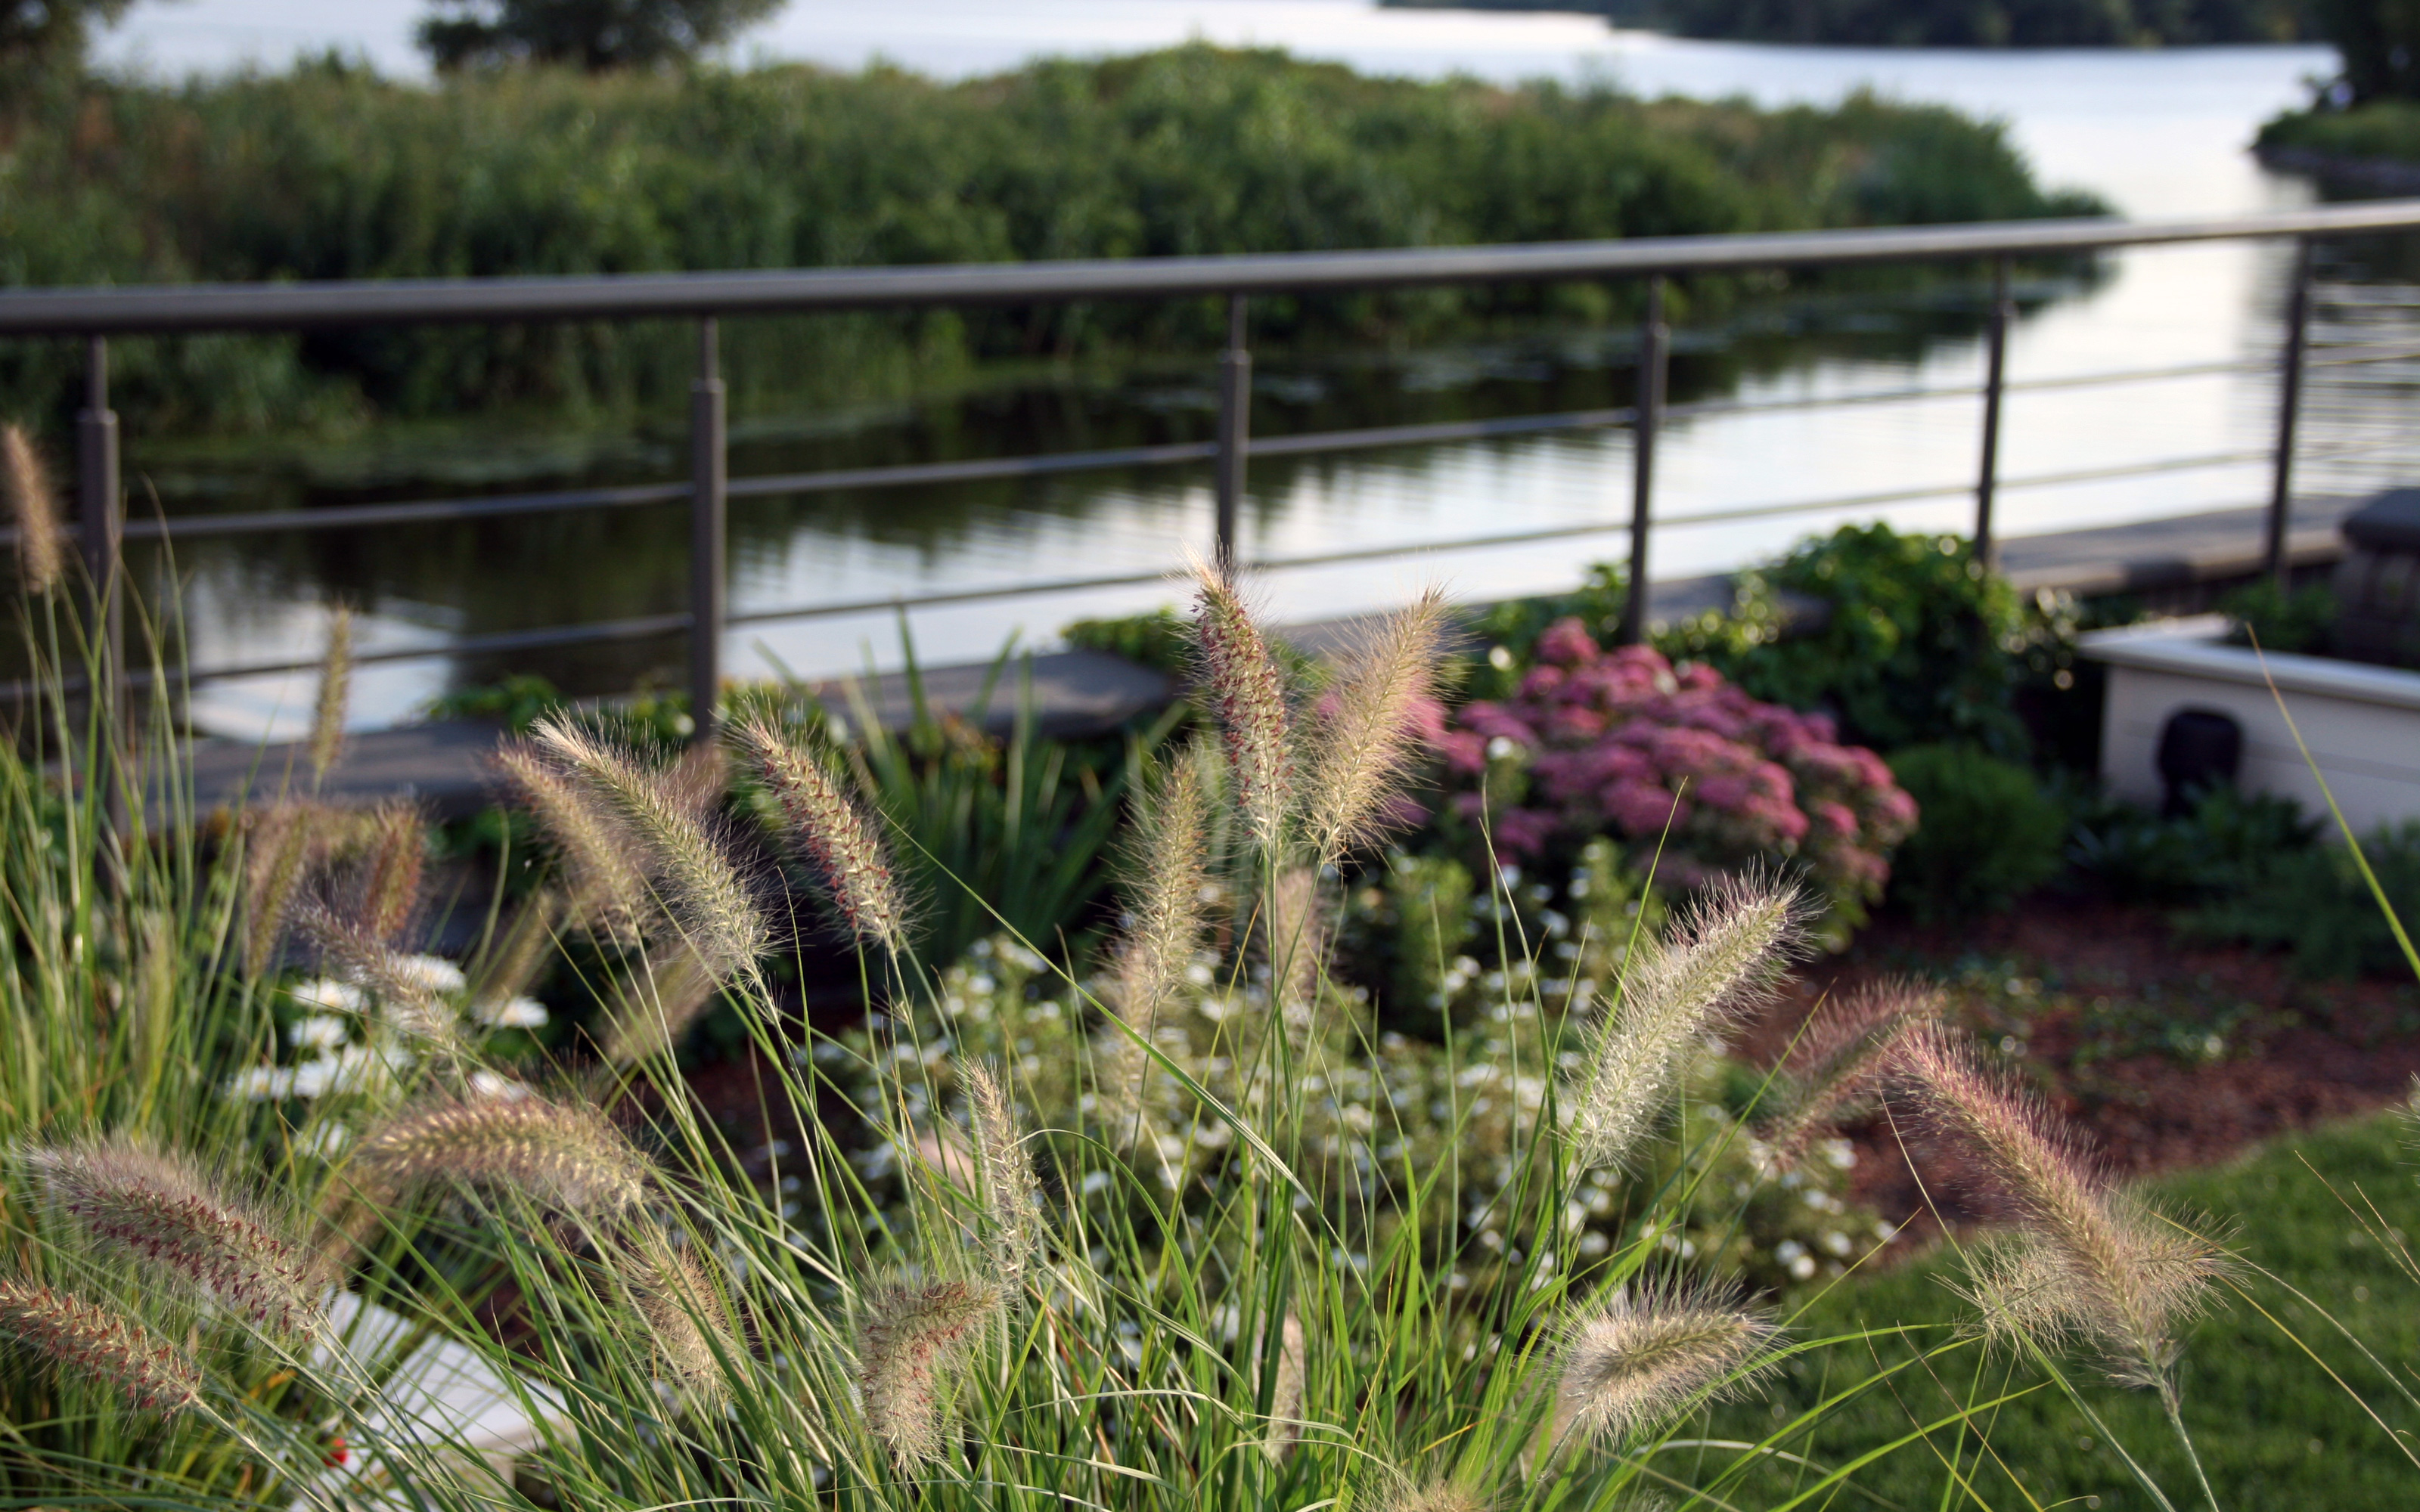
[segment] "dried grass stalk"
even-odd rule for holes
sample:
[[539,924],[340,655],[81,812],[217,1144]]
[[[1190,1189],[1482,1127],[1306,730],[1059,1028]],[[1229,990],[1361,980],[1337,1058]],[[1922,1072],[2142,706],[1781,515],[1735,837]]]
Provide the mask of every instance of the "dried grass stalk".
[[894,953],[904,949],[907,937],[906,908],[876,822],[848,791],[846,783],[817,755],[792,743],[767,720],[752,718],[737,732],[790,822],[792,838],[814,869],[821,891],[839,921],[858,939]]
[[402,1194],[442,1181],[513,1191],[538,1204],[604,1217],[624,1213],[644,1199],[653,1171],[644,1156],[594,1107],[564,1103],[533,1093],[514,1099],[454,1100],[427,1104],[398,1115],[363,1138],[354,1165],[376,1191]]
[[1807,904],[1796,886],[1770,876],[1749,875],[1713,887],[1694,904],[1666,940],[1635,951],[1624,972],[1619,1003],[1595,1025],[1575,1088],[1573,1136],[1577,1156],[1589,1165],[1617,1165],[1625,1160],[1660,1119],[1682,1061],[1706,1035],[1766,999],[1804,941]]
[[2114,1378],[2128,1385],[2161,1387],[2179,1349],[2178,1329],[2207,1304],[2211,1284],[2225,1273],[2224,1256],[2215,1246],[2102,1186],[2073,1144],[2053,1132],[2040,1104],[1982,1067],[1964,1044],[1938,1027],[1911,1038],[1900,1056],[1910,1090],[1934,1123],[1970,1148],[1996,1184],[2017,1204],[2029,1233],[1980,1251],[1970,1270],[1969,1295],[1989,1335],[2048,1343],[2079,1335],[2100,1348]]
[[20,582],[28,594],[50,593],[64,574],[68,554],[60,514],[46,467],[27,432],[14,423],[0,425],[0,491],[6,494],[7,507],[17,531],[16,557]]
[[1760,1131],[1770,1170],[1794,1167],[1818,1137],[1869,1105],[1910,1040],[1939,1020],[1944,1005],[1938,989],[1893,980],[1870,985],[1822,1013],[1805,1031],[1783,1072],[1777,1095]]
[[767,945],[767,928],[738,873],[705,822],[653,775],[643,770],[629,755],[561,718],[541,719],[534,733],[540,747],[569,768],[617,814],[646,849],[675,930],[721,977],[752,970]]
[[1202,677],[1219,725],[1248,830],[1265,855],[1277,855],[1285,843],[1295,801],[1294,763],[1290,748],[1291,717],[1283,676],[1253,616],[1232,579],[1206,563],[1199,567],[1195,633]]
[[859,1390],[869,1428],[902,1467],[940,1458],[955,1378],[1002,1305],[996,1288],[963,1279],[875,1286],[864,1297],[858,1337]]
[[52,1288],[11,1280],[0,1280],[0,1335],[71,1371],[114,1386],[140,1408],[173,1412],[194,1408],[201,1402],[202,1377],[189,1360],[118,1312]]
[[349,708],[352,656],[352,613],[349,607],[339,605],[331,609],[326,648],[322,662],[307,750],[316,786],[341,757]]
[[269,1329],[285,1334],[310,1334],[318,1328],[317,1277],[302,1248],[265,1215],[225,1193],[188,1161],[116,1140],[30,1151],[25,1158],[49,1200],[101,1244],[142,1263],[144,1274],[176,1280]]
[[1333,864],[1354,848],[1380,838],[1388,826],[1390,808],[1418,741],[1414,714],[1431,693],[1448,614],[1441,592],[1430,589],[1355,646],[1322,708],[1329,713],[1312,738],[1305,787],[1305,822],[1311,849],[1322,864]]
[[1554,1436],[1558,1444],[1625,1442],[1643,1429],[1741,1385],[1765,1363],[1759,1358],[1776,1331],[1763,1316],[1680,1285],[1637,1284],[1624,1288],[1569,1326],[1562,1345]]

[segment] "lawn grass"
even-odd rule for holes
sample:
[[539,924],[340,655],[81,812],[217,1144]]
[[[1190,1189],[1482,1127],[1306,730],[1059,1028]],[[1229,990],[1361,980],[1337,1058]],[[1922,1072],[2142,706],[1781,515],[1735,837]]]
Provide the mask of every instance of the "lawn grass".
[[[2420,1410],[2405,1397],[2420,1353],[2420,1291],[2377,1236],[2420,1233],[2420,1195],[2401,1118],[2390,1114],[2283,1139],[2230,1164],[2158,1180],[2149,1189],[2172,1214],[2209,1213],[2247,1263],[2226,1305],[2192,1330],[2179,1371],[2184,1415],[2222,1506],[2229,1510],[2411,1507],[2414,1465],[2387,1437],[2420,1430]],[[1953,1427],[1859,1471],[1853,1489],[1818,1491],[1809,1506],[2149,1508],[2157,1505],[2076,1408],[2034,1363],[1965,1350],[1899,1373],[1826,1418],[1792,1449],[1828,1470],[1958,1412],[1966,1400],[2025,1392],[1988,1418],[1988,1446]],[[1890,1274],[1851,1278],[1810,1302],[1792,1323],[1795,1335],[1812,1340],[1871,1327],[1915,1326],[1910,1345],[1875,1338],[1869,1376],[1942,1340],[1971,1309],[1947,1288],[1960,1276],[1957,1256],[1947,1250]],[[2103,1384],[2082,1356],[2059,1359],[2087,1406],[2183,1510],[2199,1504],[2191,1472],[2152,1395]],[[1767,1400],[1717,1412],[1709,1437],[1751,1440],[1856,1379],[1848,1350],[1823,1350],[1793,1362]],[[1777,1466],[1740,1505],[1778,1504],[1771,1492],[1792,1481],[1811,1488],[1819,1473]],[[1972,1488],[1962,1500],[1948,1469],[1953,1458]]]

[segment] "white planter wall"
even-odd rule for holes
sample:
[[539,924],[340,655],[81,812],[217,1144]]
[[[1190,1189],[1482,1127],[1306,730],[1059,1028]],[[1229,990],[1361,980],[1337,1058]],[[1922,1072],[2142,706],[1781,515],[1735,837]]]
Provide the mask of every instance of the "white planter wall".
[[2420,816],[2420,673],[2303,656],[2265,655],[2245,648],[2223,644],[2230,624],[2218,615],[2090,633],[2081,639],[2081,652],[2109,668],[2100,768],[2103,781],[2118,795],[2156,806],[2164,795],[2155,758],[2162,731],[2169,717],[2187,708],[2226,713],[2241,725],[2245,739],[2238,787],[2294,798],[2314,817],[2326,814],[2326,802],[2268,685],[2273,678],[2339,807],[2358,833]]

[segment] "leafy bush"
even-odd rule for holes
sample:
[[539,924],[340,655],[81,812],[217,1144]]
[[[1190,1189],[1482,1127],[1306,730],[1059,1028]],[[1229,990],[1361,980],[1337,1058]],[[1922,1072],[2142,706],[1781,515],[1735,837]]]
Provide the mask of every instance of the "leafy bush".
[[2275,858],[2312,848],[2319,832],[2319,823],[2305,819],[2294,800],[2220,787],[2200,794],[2188,813],[2173,817],[2104,793],[2095,782],[2068,795],[2071,820],[2069,859],[2074,867],[2125,901],[2163,903],[2194,902],[2241,891]]
[[2236,644],[2251,644],[2256,635],[2260,648],[2273,652],[2323,656],[2330,654],[2339,608],[2334,593],[2321,583],[2288,591],[2280,589],[2273,579],[2265,578],[2223,595],[2217,608],[2240,622],[2232,639]]
[[1512,698],[1466,704],[1438,742],[1457,788],[1452,809],[1467,820],[1488,825],[1498,852],[1524,860],[1608,831],[1657,851],[1657,877],[1686,888],[1758,861],[1794,861],[1822,890],[1838,932],[1855,927],[1889,875],[1888,856],[1916,821],[1916,809],[1872,750],[1839,744],[1831,718],[1759,702],[1702,663],[1678,670],[1658,652],[1640,646],[1605,652],[1579,619],[1556,624],[1537,643],[1538,659]]
[[[2183,916],[2181,922],[2189,933],[2288,952],[2296,971],[2311,977],[2350,977],[2366,973],[2400,973],[2409,969],[2407,958],[2350,852],[2338,843],[2273,853],[2252,870],[2240,887],[2222,894]],[[2398,918],[2420,919],[2420,822],[2410,822],[2365,837],[2362,848]]]
[[1890,770],[1921,811],[1920,824],[1896,855],[1891,896],[1925,922],[1953,918],[2002,908],[2055,874],[2061,866],[2067,828],[2065,813],[2026,768],[1966,746],[1932,745],[1908,748],[1889,757]]
[[2311,35],[2310,7],[2300,0],[2039,0],[2016,6],[1985,0],[1658,0],[1650,12],[1664,18],[1680,35],[1731,39],[1857,46],[1986,48],[2110,47],[2292,41]]
[[[1880,522],[1802,542],[1773,567],[1741,574],[1737,609],[1680,626],[1662,642],[1669,653],[1705,659],[1758,698],[1834,714],[1845,737],[1885,749],[1938,741],[1972,742],[2002,757],[2024,755],[2027,738],[2009,703],[2028,630],[2024,608],[2004,579],[1985,572],[1967,540],[1952,535],[1900,534]],[[1807,595],[1826,607],[1822,624],[1780,637],[1778,597],[1784,592]]]
[[1171,609],[1162,608],[1152,611],[1120,618],[1077,620],[1062,627],[1061,636],[1069,647],[1118,656],[1173,677],[1185,676],[1193,671],[1190,631],[1187,622]]

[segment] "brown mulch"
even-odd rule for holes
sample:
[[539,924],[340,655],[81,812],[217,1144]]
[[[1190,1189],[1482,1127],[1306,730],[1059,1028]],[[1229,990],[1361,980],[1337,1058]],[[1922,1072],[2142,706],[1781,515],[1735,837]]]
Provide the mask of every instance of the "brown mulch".
[[[2095,1162],[2115,1176],[2135,1176],[2223,1162],[2254,1143],[2328,1120],[2372,1112],[2406,1098],[2420,1069],[2420,993],[2409,980],[2313,980],[2296,976],[2286,957],[2180,939],[2157,909],[2043,896],[2010,913],[1950,928],[1881,919],[1841,955],[1817,962],[1802,973],[1784,1000],[1743,1035],[1742,1049],[1763,1064],[1780,1057],[1807,1014],[1826,999],[1895,975],[1945,981],[1952,1015],[2073,1130]],[[1908,1119],[1880,1115],[1846,1131],[1859,1157],[1851,1180],[1854,1198],[1906,1228],[1901,1249],[1922,1245],[1940,1223],[1997,1217],[1990,1192]]]

